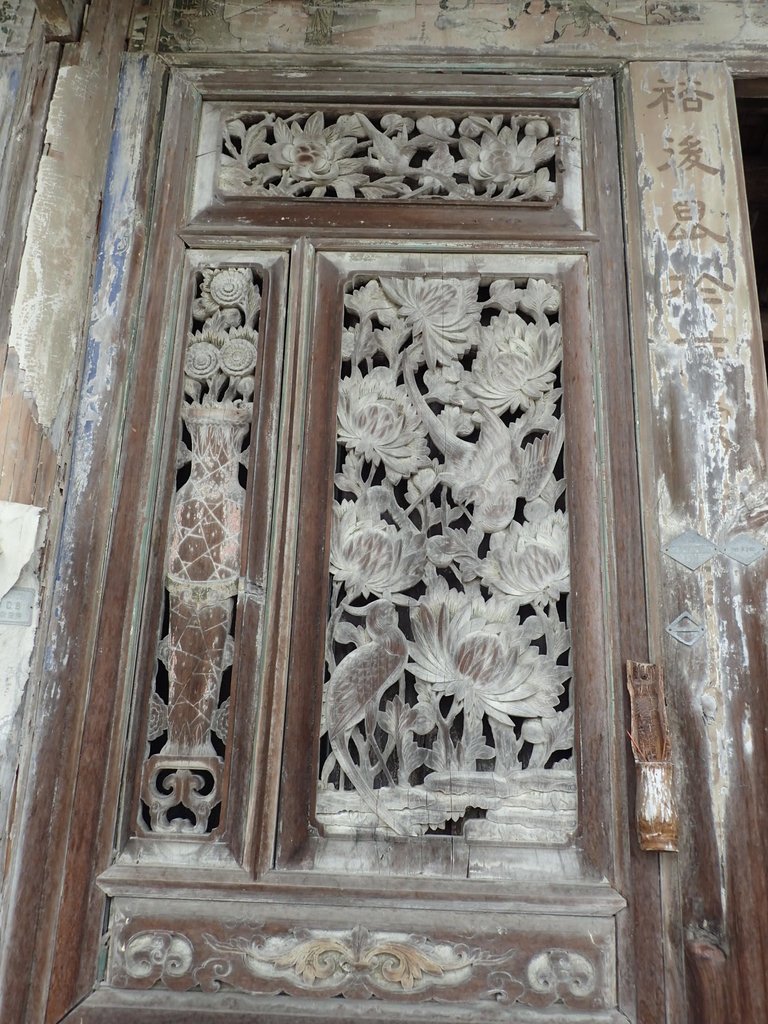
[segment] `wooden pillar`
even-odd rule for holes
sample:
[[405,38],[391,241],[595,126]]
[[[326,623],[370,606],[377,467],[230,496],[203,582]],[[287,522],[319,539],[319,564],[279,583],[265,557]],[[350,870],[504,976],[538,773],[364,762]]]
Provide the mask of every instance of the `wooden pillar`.
[[36,8],[44,26],[47,38],[64,41],[72,41],[79,38],[86,8],[90,0],[35,0]]
[[[68,832],[78,768],[87,776],[88,756],[104,757],[102,750],[80,751],[82,720],[89,696],[87,603],[98,592],[99,564],[106,542],[98,533],[100,498],[94,479],[111,480],[115,466],[94,440],[102,418],[120,414],[115,382],[125,379],[115,368],[115,351],[121,351],[121,317],[115,309],[123,299],[123,278],[137,274],[136,246],[142,246],[144,235],[119,222],[122,208],[138,191],[146,198],[146,181],[138,179],[146,138],[154,124],[126,127],[127,147],[139,149],[123,166],[129,181],[117,178],[104,190],[121,63],[131,6],[102,4],[91,15],[81,43],[65,46],[58,66],[59,47],[50,43],[38,56],[17,118],[24,162],[12,168],[18,212],[10,201],[7,210],[10,269],[0,293],[3,369],[0,391],[0,499],[46,510],[49,542],[39,577],[45,580],[35,655],[25,698],[27,709],[13,819],[7,851],[0,958],[0,1019],[11,1024],[56,1019],[84,993],[71,978],[56,977],[52,985],[58,1001],[46,1010],[59,902],[62,898],[62,866],[68,847],[90,838],[81,831]],[[78,533],[65,518],[65,493],[75,510],[83,527]],[[149,88],[135,71],[132,98],[138,103]],[[74,431],[78,431],[78,462],[70,472]],[[84,900],[70,925],[75,927],[88,911]],[[71,606],[81,613],[79,629],[72,629]],[[72,930],[65,927],[60,942],[75,941]],[[97,299],[91,310],[91,284],[94,273]],[[46,119],[47,99],[55,78],[55,86]],[[11,323],[4,316],[13,296]],[[119,430],[111,431],[111,444],[116,447]],[[85,346],[88,324],[93,341]]]
[[670,967],[684,962],[685,997],[673,983],[669,1020],[684,1020],[679,1001],[684,998],[690,1024],[722,1024],[723,1020],[755,1021],[768,1019],[768,984],[765,967],[768,944],[768,801],[764,798],[768,758],[768,715],[766,662],[768,542],[768,490],[766,468],[768,401],[731,78],[722,63],[630,63],[625,74],[625,139],[633,319],[644,514],[653,659],[664,666],[681,818],[679,855],[663,854],[668,902],[668,955]]

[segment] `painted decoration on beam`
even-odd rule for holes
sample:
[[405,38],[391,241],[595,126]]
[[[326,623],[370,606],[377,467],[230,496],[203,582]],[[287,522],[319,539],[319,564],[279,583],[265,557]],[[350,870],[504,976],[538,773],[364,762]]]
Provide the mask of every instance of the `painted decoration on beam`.
[[145,0],[136,4],[131,39],[133,49],[158,49],[165,52],[322,52],[347,50],[351,53],[459,52],[596,56],[603,58],[613,56],[640,60],[669,58],[683,49],[720,60],[724,44],[739,48],[745,56],[762,53],[767,16],[761,0],[506,0],[303,0],[249,0]]
[[144,768],[139,823],[141,832],[202,836],[215,830],[220,810],[222,773],[228,728],[228,690],[233,654],[248,446],[253,409],[254,375],[259,341],[257,329],[261,300],[260,283],[250,267],[205,268],[198,276],[197,295],[192,308],[193,327],[185,351],[181,436],[177,460],[177,475],[166,557],[164,626],[157,653],[157,671],[151,695],[147,739],[149,756]]
[[551,280],[379,276],[355,280],[346,293],[337,420],[337,455],[330,556],[330,594],[317,818],[327,833],[380,829],[396,835],[463,834],[505,839],[565,841],[575,822],[567,596],[569,588],[568,530],[563,465],[560,292]]

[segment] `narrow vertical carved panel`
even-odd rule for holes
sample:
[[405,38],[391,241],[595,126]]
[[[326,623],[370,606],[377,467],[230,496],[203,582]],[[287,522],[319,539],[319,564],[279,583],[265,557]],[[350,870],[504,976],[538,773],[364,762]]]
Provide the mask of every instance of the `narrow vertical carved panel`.
[[556,282],[546,279],[383,275],[354,281],[346,293],[337,419],[337,460],[330,556],[330,613],[327,632],[322,751],[317,806],[318,819],[327,832],[382,828],[402,836],[430,832],[517,841],[564,841],[575,823],[575,781],[571,765],[572,716],[566,598],[570,586],[563,458],[561,294]]
[[222,794],[222,776],[228,727],[229,689],[240,566],[243,507],[245,499],[246,456],[253,410],[254,376],[259,344],[257,328],[261,301],[260,280],[249,267],[206,268],[198,275],[196,296],[192,309],[193,322],[185,353],[181,436],[178,449],[176,487],[169,530],[165,572],[165,614],[157,655],[157,671],[151,695],[147,738],[149,756],[143,771],[140,828],[148,832],[201,835],[212,832],[218,823]]

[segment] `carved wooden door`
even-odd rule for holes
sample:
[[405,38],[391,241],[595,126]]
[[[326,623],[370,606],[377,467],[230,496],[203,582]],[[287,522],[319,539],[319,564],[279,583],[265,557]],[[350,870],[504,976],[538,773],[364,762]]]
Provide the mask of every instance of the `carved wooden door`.
[[609,80],[498,76],[262,75],[187,71],[172,80],[134,394],[106,588],[130,614],[105,617],[94,687],[118,680],[132,696],[126,758],[115,756],[112,786],[123,780],[115,854],[96,883],[108,897],[103,981],[76,1020],[304,1020],[603,1022],[642,1019],[637,991],[655,971],[659,941],[655,902],[639,895],[658,886],[657,863],[631,853],[622,663],[646,655],[615,133]]

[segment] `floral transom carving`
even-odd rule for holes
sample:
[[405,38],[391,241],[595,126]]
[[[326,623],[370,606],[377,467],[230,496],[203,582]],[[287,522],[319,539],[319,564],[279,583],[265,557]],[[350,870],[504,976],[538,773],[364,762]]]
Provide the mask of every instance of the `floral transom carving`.
[[317,815],[327,832],[381,828],[406,836],[432,831],[518,840],[564,841],[575,815],[567,598],[569,586],[568,530],[563,465],[560,294],[557,284],[543,278],[486,280],[480,277],[381,277],[354,281],[346,293],[337,421],[337,456],[330,557],[330,598]]
[[488,200],[521,204],[551,204],[558,194],[555,131],[552,122],[544,115],[527,113],[410,114],[394,111],[382,114],[315,112],[283,114],[267,111],[256,111],[225,121],[217,188],[222,195],[286,198],[317,198],[401,200]]

